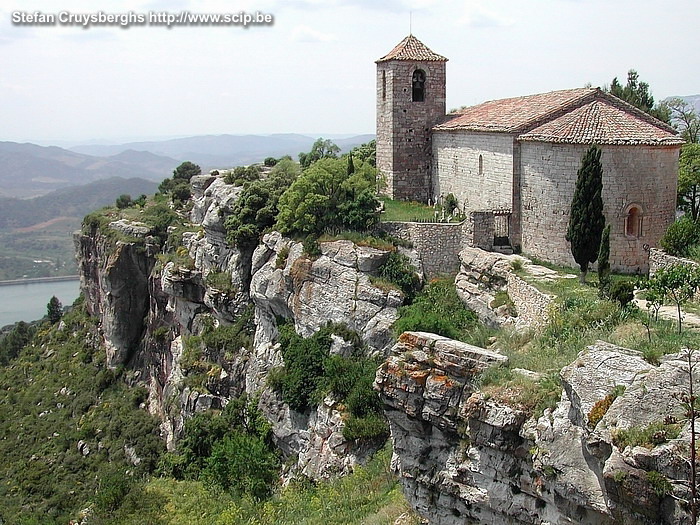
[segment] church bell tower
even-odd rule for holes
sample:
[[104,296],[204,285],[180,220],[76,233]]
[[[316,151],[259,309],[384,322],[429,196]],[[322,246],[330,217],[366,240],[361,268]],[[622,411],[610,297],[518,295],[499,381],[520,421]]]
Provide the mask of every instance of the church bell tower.
[[377,60],[377,168],[388,184],[383,192],[393,199],[427,202],[431,195],[431,181],[432,151],[431,128],[442,120],[446,111],[446,58],[433,52],[413,35],[408,35],[387,55]]

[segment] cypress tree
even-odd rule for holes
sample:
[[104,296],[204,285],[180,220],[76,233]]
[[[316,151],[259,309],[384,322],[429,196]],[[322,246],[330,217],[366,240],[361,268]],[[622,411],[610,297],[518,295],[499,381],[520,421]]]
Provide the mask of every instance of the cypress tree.
[[348,157],[347,171],[347,175],[350,176],[355,173],[355,169],[353,159],[352,152],[349,152]]
[[572,201],[566,240],[570,242],[572,254],[581,271],[580,280],[584,284],[589,264],[597,260],[603,229],[605,225],[605,218],[603,214],[602,187],[602,166],[600,161],[601,151],[597,146],[591,146],[582,159],[581,167],[578,171],[576,187]]
[[610,248],[610,225],[606,225],[604,229],[602,235],[598,257],[599,294],[601,298],[605,298],[609,297],[610,281],[610,266],[609,262]]

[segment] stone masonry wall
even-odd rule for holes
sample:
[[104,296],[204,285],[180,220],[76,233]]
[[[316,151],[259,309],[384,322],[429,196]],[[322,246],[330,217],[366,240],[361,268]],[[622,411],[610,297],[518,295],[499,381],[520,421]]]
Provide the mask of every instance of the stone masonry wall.
[[421,258],[425,274],[430,277],[442,274],[455,274],[459,269],[459,262],[458,253],[462,248],[464,240],[463,231],[465,223],[427,223],[405,222],[384,222],[380,224],[382,229],[391,235],[412,243],[414,248]]
[[390,235],[411,242],[414,248],[421,258],[425,274],[429,277],[445,274],[455,274],[460,268],[459,253],[465,247],[472,246],[487,250],[492,249],[493,237],[493,214],[484,212],[474,212],[465,220],[460,223],[429,223],[407,222],[381,222],[380,227]]
[[[445,117],[445,99],[446,69],[445,62],[392,61],[377,63],[377,168],[387,181],[387,194],[394,199],[427,202],[431,192],[432,137],[431,128]],[[421,69],[426,73],[425,92],[425,100],[421,102],[412,102],[412,76],[415,69]]]
[[[490,210],[498,208],[512,209],[513,203],[513,137],[506,134],[440,131],[434,133],[433,140],[433,192],[435,196],[454,194],[461,208],[466,205],[466,210]],[[481,173],[479,167],[479,159],[480,155],[482,159]]]
[[542,292],[513,273],[509,272],[506,279],[507,283],[507,291],[509,296],[512,300],[518,314],[518,320],[528,326],[537,327],[545,325],[549,321],[550,307],[553,301],[553,297]]
[[692,266],[700,266],[698,263],[692,260],[684,258],[672,256],[660,249],[651,248],[649,254],[649,274],[651,278],[659,269],[681,264],[688,264]]
[[[607,223],[611,225],[611,238],[610,263],[613,270],[635,273],[645,273],[649,267],[646,245],[654,247],[674,218],[678,162],[678,147],[602,146],[604,212]],[[521,210],[522,248],[525,253],[559,264],[575,266],[565,234],[568,225],[570,206],[582,157],[589,146],[532,142],[523,142],[521,150]],[[625,227],[628,210],[632,204],[642,209],[642,231],[639,237],[626,235]]]

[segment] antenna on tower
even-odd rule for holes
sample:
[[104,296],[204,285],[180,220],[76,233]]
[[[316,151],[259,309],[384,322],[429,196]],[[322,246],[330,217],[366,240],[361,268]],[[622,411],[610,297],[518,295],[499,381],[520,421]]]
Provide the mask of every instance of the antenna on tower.
[[412,35],[412,11],[409,11],[409,35]]

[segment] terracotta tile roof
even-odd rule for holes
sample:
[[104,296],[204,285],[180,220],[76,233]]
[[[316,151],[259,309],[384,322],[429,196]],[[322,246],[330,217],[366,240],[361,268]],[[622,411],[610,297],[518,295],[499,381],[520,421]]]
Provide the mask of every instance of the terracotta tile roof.
[[594,88],[578,88],[533,95],[490,101],[462,110],[451,119],[435,127],[436,130],[456,130],[461,129],[473,131],[518,133],[530,129],[546,121],[589,98],[593,99],[598,90]]
[[447,58],[436,53],[431,50],[415,37],[411,34],[404,38],[393,50],[383,57],[377,60],[376,63],[392,60],[404,60],[427,61],[447,61]]
[[680,137],[612,104],[606,100],[596,99],[532,130],[519,136],[518,140],[560,143],[589,144],[615,144],[678,145],[684,143]]
[[490,101],[467,108],[455,114],[447,116],[448,120],[434,127],[438,131],[464,130],[482,132],[499,132],[520,134],[519,139],[555,142],[613,144],[643,144],[674,145],[683,143],[673,128],[620,99],[597,88],[578,88],[527,96]]

